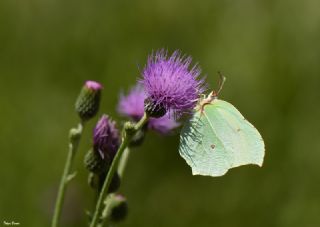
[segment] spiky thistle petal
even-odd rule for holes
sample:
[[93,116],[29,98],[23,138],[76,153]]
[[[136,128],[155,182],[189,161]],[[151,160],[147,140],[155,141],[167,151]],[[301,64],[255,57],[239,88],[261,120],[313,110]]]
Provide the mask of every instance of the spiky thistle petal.
[[185,113],[189,112],[196,106],[199,96],[204,90],[204,80],[199,78],[201,70],[198,65],[191,66],[192,59],[189,57],[182,56],[179,51],[175,51],[170,57],[165,50],[161,50],[149,56],[147,63],[143,71],[143,79],[139,82],[143,85],[148,100],[151,101],[154,108],[163,108],[168,112],[173,112],[178,117]]

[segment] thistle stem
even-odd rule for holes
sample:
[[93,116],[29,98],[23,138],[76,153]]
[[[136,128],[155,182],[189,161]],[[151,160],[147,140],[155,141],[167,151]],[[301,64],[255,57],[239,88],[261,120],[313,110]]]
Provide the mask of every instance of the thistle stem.
[[135,133],[143,127],[147,122],[149,118],[145,113],[144,115],[140,120],[140,121],[131,127],[124,127],[124,133],[123,137],[122,142],[113,160],[103,185],[97,202],[92,221],[91,222],[90,227],[94,227],[98,225],[100,215],[102,211],[103,207],[103,201],[106,195],[113,177],[117,169],[117,167],[123,153],[127,147]]
[[124,151],[122,156],[119,162],[118,169],[118,173],[121,179],[123,178],[124,173],[128,160],[130,152],[130,149],[127,147]]
[[[103,210],[101,215],[101,219],[97,227],[102,227],[109,223],[109,218],[112,207],[111,205],[113,198],[112,194],[108,194],[110,195],[107,195],[104,201],[105,206]],[[123,175],[128,161],[130,150],[128,146],[124,151],[120,159],[118,166],[117,171],[121,180],[123,179]]]
[[57,196],[55,206],[52,222],[52,227],[57,227],[61,215],[62,207],[66,189],[69,182],[75,175],[70,173],[72,166],[75,154],[77,151],[83,129],[83,123],[79,123],[79,124],[77,128],[73,128],[70,130],[69,139],[69,149],[67,159],[65,164],[63,173],[61,179]]

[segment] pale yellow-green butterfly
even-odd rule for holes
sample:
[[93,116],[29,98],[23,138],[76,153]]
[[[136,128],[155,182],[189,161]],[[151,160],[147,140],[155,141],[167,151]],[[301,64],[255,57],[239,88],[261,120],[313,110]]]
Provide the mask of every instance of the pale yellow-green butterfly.
[[226,78],[221,75],[221,79],[219,88],[217,92],[212,92],[206,97],[202,97],[199,102],[192,117],[185,123],[180,136],[180,142],[179,153],[191,167],[194,175],[222,176],[231,168],[249,164],[254,164],[262,166],[265,152],[265,147],[263,139],[257,129],[248,121],[244,117],[233,105],[225,101],[218,99],[218,95]]

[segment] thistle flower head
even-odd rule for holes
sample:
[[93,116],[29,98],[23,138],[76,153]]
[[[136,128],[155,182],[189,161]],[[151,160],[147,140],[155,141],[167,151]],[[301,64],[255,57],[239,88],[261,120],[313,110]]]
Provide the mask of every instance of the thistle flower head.
[[151,102],[154,108],[164,109],[168,112],[172,112],[178,117],[185,113],[190,112],[195,106],[200,95],[204,90],[204,80],[198,78],[201,71],[197,65],[191,66],[192,57],[181,56],[180,51],[175,51],[170,57],[165,50],[161,50],[149,56],[147,63],[143,71],[143,79],[140,81],[143,85],[145,89],[148,101]]
[[[118,112],[123,115],[133,120],[133,121],[137,121],[141,119],[144,113],[144,100],[146,99],[146,95],[143,88],[140,83],[131,89],[127,95],[121,94],[120,99],[118,106]],[[163,134],[167,134],[173,129],[181,125],[177,122],[176,122],[173,116],[168,113],[160,118],[150,118],[148,124],[148,128]]]
[[110,119],[107,115],[103,115],[100,119],[96,125],[94,129],[93,142],[94,151],[99,152],[99,153],[103,159],[106,155],[112,160],[120,144],[120,139],[118,130],[115,125],[115,122]]

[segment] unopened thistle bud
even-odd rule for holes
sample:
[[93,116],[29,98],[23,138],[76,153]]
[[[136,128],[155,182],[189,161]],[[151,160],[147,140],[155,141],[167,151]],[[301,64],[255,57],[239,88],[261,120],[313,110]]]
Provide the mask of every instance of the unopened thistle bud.
[[97,189],[99,186],[99,177],[98,175],[91,172],[90,174],[89,172],[88,179],[88,185],[92,188],[93,188]]
[[101,95],[102,85],[97,82],[93,81],[86,81],[76,101],[75,108],[80,117],[83,121],[86,121],[90,119],[96,115],[99,109]]
[[[121,181],[119,174],[116,171],[111,181],[108,191],[108,193],[113,193],[117,191],[120,187]],[[108,168],[103,174],[99,175],[99,179],[98,190],[101,191],[103,185],[109,170]]]
[[104,174],[105,172],[111,164],[118,148],[120,143],[119,132],[115,126],[115,122],[110,119],[107,115],[103,115],[95,126],[93,134],[93,149],[89,151],[85,157],[84,163],[87,169],[91,172],[98,174]]
[[93,136],[93,147],[95,152],[100,154],[101,158],[103,159],[107,159],[111,163],[119,147],[120,143],[120,139],[119,132],[114,121],[112,121],[108,115],[103,115],[95,126]]
[[110,220],[114,222],[118,222],[124,220],[126,217],[128,213],[128,206],[126,198],[122,195],[121,194],[117,194],[113,197],[113,201],[112,207],[113,205],[110,216]]
[[[107,175],[109,170],[109,168],[106,168],[105,170],[98,174],[91,172],[88,177],[88,183],[90,187],[98,190],[98,192],[100,192],[102,188]],[[120,187],[121,180],[119,174],[116,172],[113,177],[108,190],[108,193],[113,193],[117,191]]]
[[88,170],[89,171],[93,173],[100,174],[106,171],[108,168],[110,164],[110,161],[107,160],[102,158],[99,153],[96,152],[92,150],[89,150],[87,154],[85,155],[84,162],[85,166]]
[[118,191],[119,187],[120,189],[121,179],[118,173],[116,172],[113,177],[110,185],[108,191],[108,193],[112,193]]

